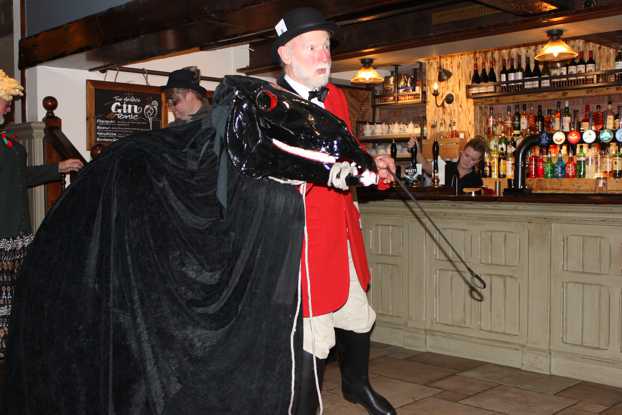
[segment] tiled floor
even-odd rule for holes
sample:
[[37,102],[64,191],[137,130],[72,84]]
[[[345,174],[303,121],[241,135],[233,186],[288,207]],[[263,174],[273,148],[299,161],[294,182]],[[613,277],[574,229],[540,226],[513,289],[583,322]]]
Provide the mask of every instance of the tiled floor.
[[[622,389],[556,376],[544,375],[477,361],[425,352],[418,352],[380,344],[372,344],[370,371],[372,383],[377,390],[393,403],[399,415],[486,415],[490,414],[543,415],[553,414],[566,415],[622,415]],[[340,388],[340,373],[335,361],[327,366],[323,390],[324,415],[365,415],[366,411],[360,406],[351,404],[342,398]],[[4,365],[0,360],[0,375],[3,375]]]
[[[380,344],[372,344],[370,374],[374,387],[392,402],[400,415],[483,415],[488,414],[545,415],[551,414],[568,415],[622,415],[622,389],[568,378],[540,374],[483,362],[424,352],[417,352]],[[360,406],[351,404],[342,398],[340,388],[340,377],[337,363],[328,364],[323,390],[324,415],[365,415],[366,411]]]

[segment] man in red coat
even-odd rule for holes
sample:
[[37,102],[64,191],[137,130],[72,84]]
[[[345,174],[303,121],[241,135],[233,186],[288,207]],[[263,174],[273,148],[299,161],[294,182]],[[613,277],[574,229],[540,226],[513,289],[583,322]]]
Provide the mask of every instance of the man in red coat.
[[[315,415],[319,401],[316,389],[316,372],[319,388],[323,377],[324,362],[332,346],[337,345],[342,377],[342,393],[347,400],[361,404],[373,415],[395,414],[395,410],[386,399],[373,390],[369,382],[368,373],[370,334],[376,315],[368,303],[366,293],[370,278],[363,237],[360,227],[360,215],[349,190],[340,190],[330,187],[306,185],[305,192],[307,238],[303,245],[301,265],[303,316],[303,361],[301,385],[297,401],[297,414]],[[343,120],[352,131],[347,102],[342,90],[328,82],[331,69],[330,36],[338,27],[325,19],[316,9],[305,7],[290,11],[275,26],[277,37],[274,43],[274,50],[279,57],[285,73],[278,80],[279,85],[324,108]],[[391,181],[390,169],[394,171],[394,161],[386,156],[379,156],[375,159],[382,187]]]

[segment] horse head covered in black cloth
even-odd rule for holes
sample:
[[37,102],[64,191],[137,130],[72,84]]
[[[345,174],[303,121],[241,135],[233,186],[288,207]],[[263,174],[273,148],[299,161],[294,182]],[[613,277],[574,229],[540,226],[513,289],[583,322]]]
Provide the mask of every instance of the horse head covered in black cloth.
[[[7,413],[11,415],[286,414],[290,405],[293,367],[301,347],[300,318],[297,305],[298,273],[304,221],[302,197],[295,186],[279,183],[265,176],[326,183],[326,166],[331,159],[350,159],[365,169],[372,169],[370,159],[356,147],[343,125],[332,116],[264,82],[240,77],[226,77],[215,93],[213,116],[179,126],[131,136],[113,145],[108,152],[86,167],[46,217],[31,246],[18,282],[9,339]],[[268,136],[288,145],[331,157],[317,162],[270,144]],[[296,115],[287,115],[287,109],[296,108]]]

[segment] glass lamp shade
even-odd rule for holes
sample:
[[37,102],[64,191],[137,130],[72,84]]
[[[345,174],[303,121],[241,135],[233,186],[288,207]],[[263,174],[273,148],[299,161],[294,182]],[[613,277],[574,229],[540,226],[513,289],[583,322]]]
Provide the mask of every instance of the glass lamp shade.
[[575,58],[578,54],[564,41],[560,38],[562,31],[560,30],[551,30],[546,33],[550,36],[550,39],[539,52],[535,57],[536,60],[541,61],[561,61]]
[[356,73],[350,82],[356,84],[379,84],[384,82],[384,78],[373,68],[371,59],[361,59],[362,66]]

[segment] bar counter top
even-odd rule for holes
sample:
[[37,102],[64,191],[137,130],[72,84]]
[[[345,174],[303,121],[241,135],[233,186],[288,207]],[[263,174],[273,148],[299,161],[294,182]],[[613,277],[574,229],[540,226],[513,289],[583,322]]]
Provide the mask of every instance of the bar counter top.
[[[418,201],[453,201],[476,202],[531,203],[551,203],[574,204],[606,204],[617,205],[622,204],[622,194],[546,194],[542,193],[520,194],[514,194],[502,196],[490,195],[478,195],[472,196],[468,194],[456,195],[452,189],[438,188],[440,189],[424,188],[410,188],[410,190]],[[410,200],[401,188],[394,187],[384,191],[380,191],[374,188],[357,188],[358,199],[360,203],[384,200]]]

